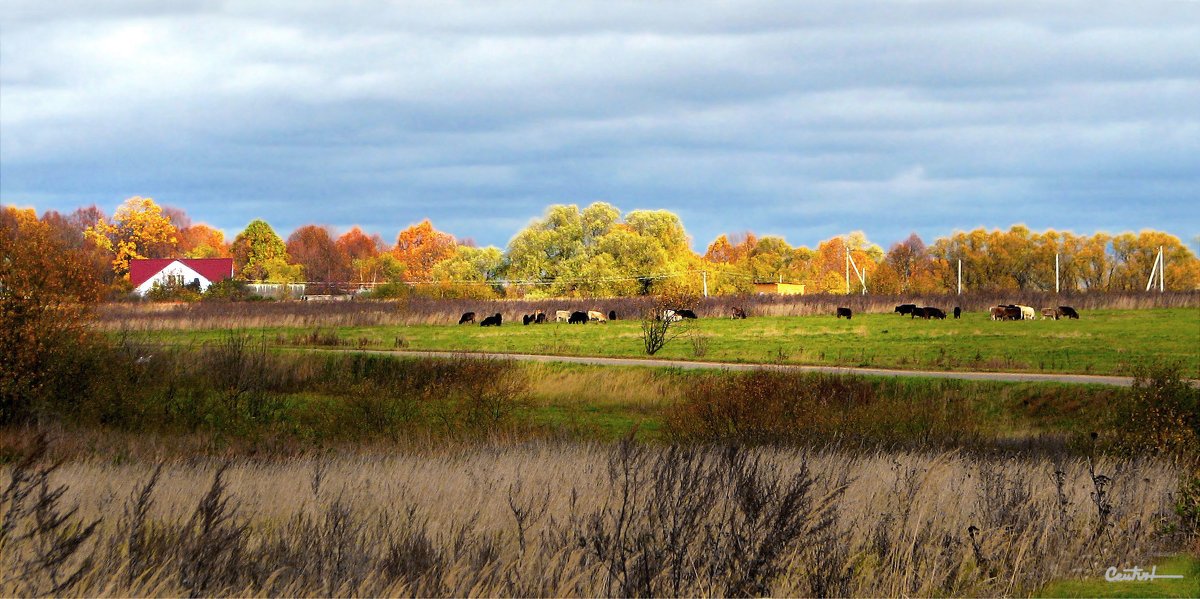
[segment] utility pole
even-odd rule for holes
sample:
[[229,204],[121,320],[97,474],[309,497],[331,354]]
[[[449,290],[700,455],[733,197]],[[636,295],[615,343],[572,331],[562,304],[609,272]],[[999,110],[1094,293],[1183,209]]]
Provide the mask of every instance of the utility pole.
[[959,296],[962,292],[962,268],[961,259],[958,259],[958,286],[957,290]]
[[1156,275],[1159,283],[1160,293],[1165,291],[1163,254],[1164,248],[1160,245],[1160,251],[1155,259],[1147,286],[1145,291],[1150,291],[1154,286]]
[[1059,281],[1060,275],[1060,270],[1059,255],[1056,251],[1055,260],[1055,283],[1056,295],[1060,292],[1060,285]]
[[1163,259],[1163,246],[1158,246],[1158,293],[1162,293],[1166,292],[1166,263]]
[[707,276],[707,272],[702,270],[703,284],[703,294],[705,298],[709,297],[708,289]]

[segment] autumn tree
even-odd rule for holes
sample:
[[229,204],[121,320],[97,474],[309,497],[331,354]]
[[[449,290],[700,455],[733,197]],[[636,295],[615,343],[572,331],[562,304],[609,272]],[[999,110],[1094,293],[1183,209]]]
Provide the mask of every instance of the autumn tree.
[[203,223],[198,223],[190,225],[179,230],[178,252],[185,258],[225,258],[232,257],[230,249],[226,242],[222,231]]
[[109,224],[103,217],[85,231],[85,235],[99,246],[113,254],[112,265],[115,272],[120,275],[128,274],[130,261],[136,259],[172,257],[177,239],[177,230],[163,210],[151,198],[133,197],[126,200],[117,210]]
[[50,227],[53,235],[68,248],[83,257],[88,266],[89,276],[107,285],[112,284],[117,276],[111,265],[112,252],[100,247],[85,234],[88,228],[106,217],[103,211],[93,204],[88,207],[81,207],[65,215],[53,210],[45,212],[39,220]]
[[295,230],[289,237],[286,244],[287,253],[294,262],[302,267],[306,279],[311,282],[334,283],[343,283],[349,281],[351,269],[350,257],[334,240],[328,227],[313,225],[305,225]]
[[390,252],[404,265],[405,276],[411,280],[428,281],[432,268],[439,262],[453,256],[456,244],[453,236],[434,229],[430,221],[426,219],[420,223],[409,227],[399,233],[396,244]]
[[231,247],[235,268],[241,277],[248,280],[285,283],[302,281],[302,268],[291,263],[288,256],[286,244],[264,220],[256,219],[247,225],[246,229],[237,235]]
[[1200,266],[1195,255],[1176,237],[1162,232],[1146,230],[1137,234],[1125,233],[1112,237],[1112,250],[1117,263],[1112,276],[1112,288],[1119,290],[1145,290],[1154,264],[1161,247],[1165,269],[1165,288],[1172,290],[1194,290],[1200,281]]
[[38,221],[33,211],[4,207],[0,213],[0,425],[40,417],[48,402],[56,398],[64,387],[78,380],[77,363],[72,357],[83,348],[90,335],[85,327],[89,305],[99,300],[101,286],[82,251],[69,245],[48,224]]

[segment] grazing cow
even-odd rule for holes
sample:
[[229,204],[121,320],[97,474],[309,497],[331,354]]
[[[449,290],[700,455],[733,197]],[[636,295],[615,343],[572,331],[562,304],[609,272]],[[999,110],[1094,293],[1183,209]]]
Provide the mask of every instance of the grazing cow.
[[588,313],[581,311],[576,311],[571,313],[568,320],[568,324],[586,324],[588,320]]
[[527,314],[522,317],[523,325],[528,325],[535,321],[535,315]]
[[495,315],[487,317],[480,323],[480,326],[501,326],[502,322],[502,317],[500,313],[496,313]]
[[617,314],[614,310],[610,310],[608,314],[608,319],[611,320],[618,320],[618,318]]
[[1061,312],[1057,309],[1053,308],[1043,308],[1041,311],[1042,319],[1052,319],[1057,320],[1061,317]]
[[1019,306],[1013,305],[1006,305],[1005,308],[1006,320],[1022,320],[1022,312]]
[[1005,320],[1007,316],[1006,315],[1006,310],[1007,310],[1005,306],[994,306],[989,309],[990,316],[992,320]]
[[961,315],[961,307],[957,306],[955,306],[953,310],[953,314],[955,319],[959,319]]
[[473,312],[465,312],[461,317],[458,323],[460,325],[466,323],[474,323],[476,314]]
[[1076,310],[1072,307],[1068,306],[1059,306],[1059,310],[1063,317],[1070,319],[1079,319],[1079,315]]
[[601,311],[588,311],[587,314],[589,321],[596,321],[600,323],[606,323],[607,320]]
[[911,314],[913,310],[917,307],[915,304],[903,304],[895,307],[894,312],[903,315],[907,315]]
[[745,311],[740,307],[733,307],[732,312],[731,319],[746,319],[747,317]]
[[923,309],[925,313],[925,318],[936,318],[944,320],[946,317],[946,313],[940,309],[936,307],[924,307]]
[[1020,320],[1032,320],[1036,319],[1036,311],[1032,307],[1020,305],[1015,306],[1020,309]]
[[535,324],[544,324],[547,320],[545,313],[539,310],[536,314],[535,319]]
[[839,319],[843,317],[847,318],[848,320],[852,318],[852,309],[843,307],[837,307],[836,310],[836,317]]
[[681,309],[676,311],[676,314],[682,318],[691,319],[697,319],[697,315],[692,310],[686,309]]
[[664,320],[668,322],[677,322],[683,319],[683,317],[673,310],[667,310],[663,311],[656,320]]
[[921,317],[928,320],[929,316],[924,308],[916,307],[915,306],[910,310],[911,318]]
[[568,322],[571,316],[571,312],[563,310],[556,311],[555,322]]

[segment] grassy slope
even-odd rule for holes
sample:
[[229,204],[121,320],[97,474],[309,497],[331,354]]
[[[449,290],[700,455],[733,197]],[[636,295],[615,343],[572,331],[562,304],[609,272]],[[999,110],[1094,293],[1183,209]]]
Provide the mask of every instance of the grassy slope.
[[[997,322],[980,313],[967,313],[959,320],[914,320],[894,314],[865,314],[846,321],[826,316],[792,317],[763,317],[737,321],[709,317],[689,324],[686,334],[668,344],[656,357],[672,359],[860,366],[911,369],[1056,372],[1090,374],[1125,375],[1136,365],[1152,362],[1182,362],[1189,377],[1200,378],[1200,314],[1196,309],[1162,309],[1154,310],[1100,310],[1087,313],[1082,320]],[[644,357],[640,325],[638,321],[618,321],[607,324],[522,326],[518,323],[499,327],[416,325],[325,329],[353,346],[458,351],[476,351],[624,357]],[[223,333],[215,331],[179,331],[152,333],[165,342],[184,343],[211,340]],[[270,328],[257,330],[269,343],[294,343],[313,329]]]

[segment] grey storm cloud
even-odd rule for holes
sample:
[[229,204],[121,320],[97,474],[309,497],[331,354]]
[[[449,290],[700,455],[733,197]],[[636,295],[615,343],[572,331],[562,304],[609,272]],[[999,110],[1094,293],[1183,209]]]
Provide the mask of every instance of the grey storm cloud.
[[1200,3],[1190,2],[250,2],[8,2],[0,15],[0,189],[5,203],[65,211],[93,203],[111,212],[126,196],[146,195],[233,234],[258,217],[285,233],[303,224],[358,225],[392,240],[399,229],[425,218],[452,234],[499,246],[551,204],[607,201],[624,210],[664,208],[680,215],[698,251],[719,234],[751,230],[804,246],[857,229],[885,247],[915,231],[928,239],[975,227],[1004,228],[1016,223],[1081,232],[1161,229],[1189,241],[1199,229],[1195,203],[1200,191]]

